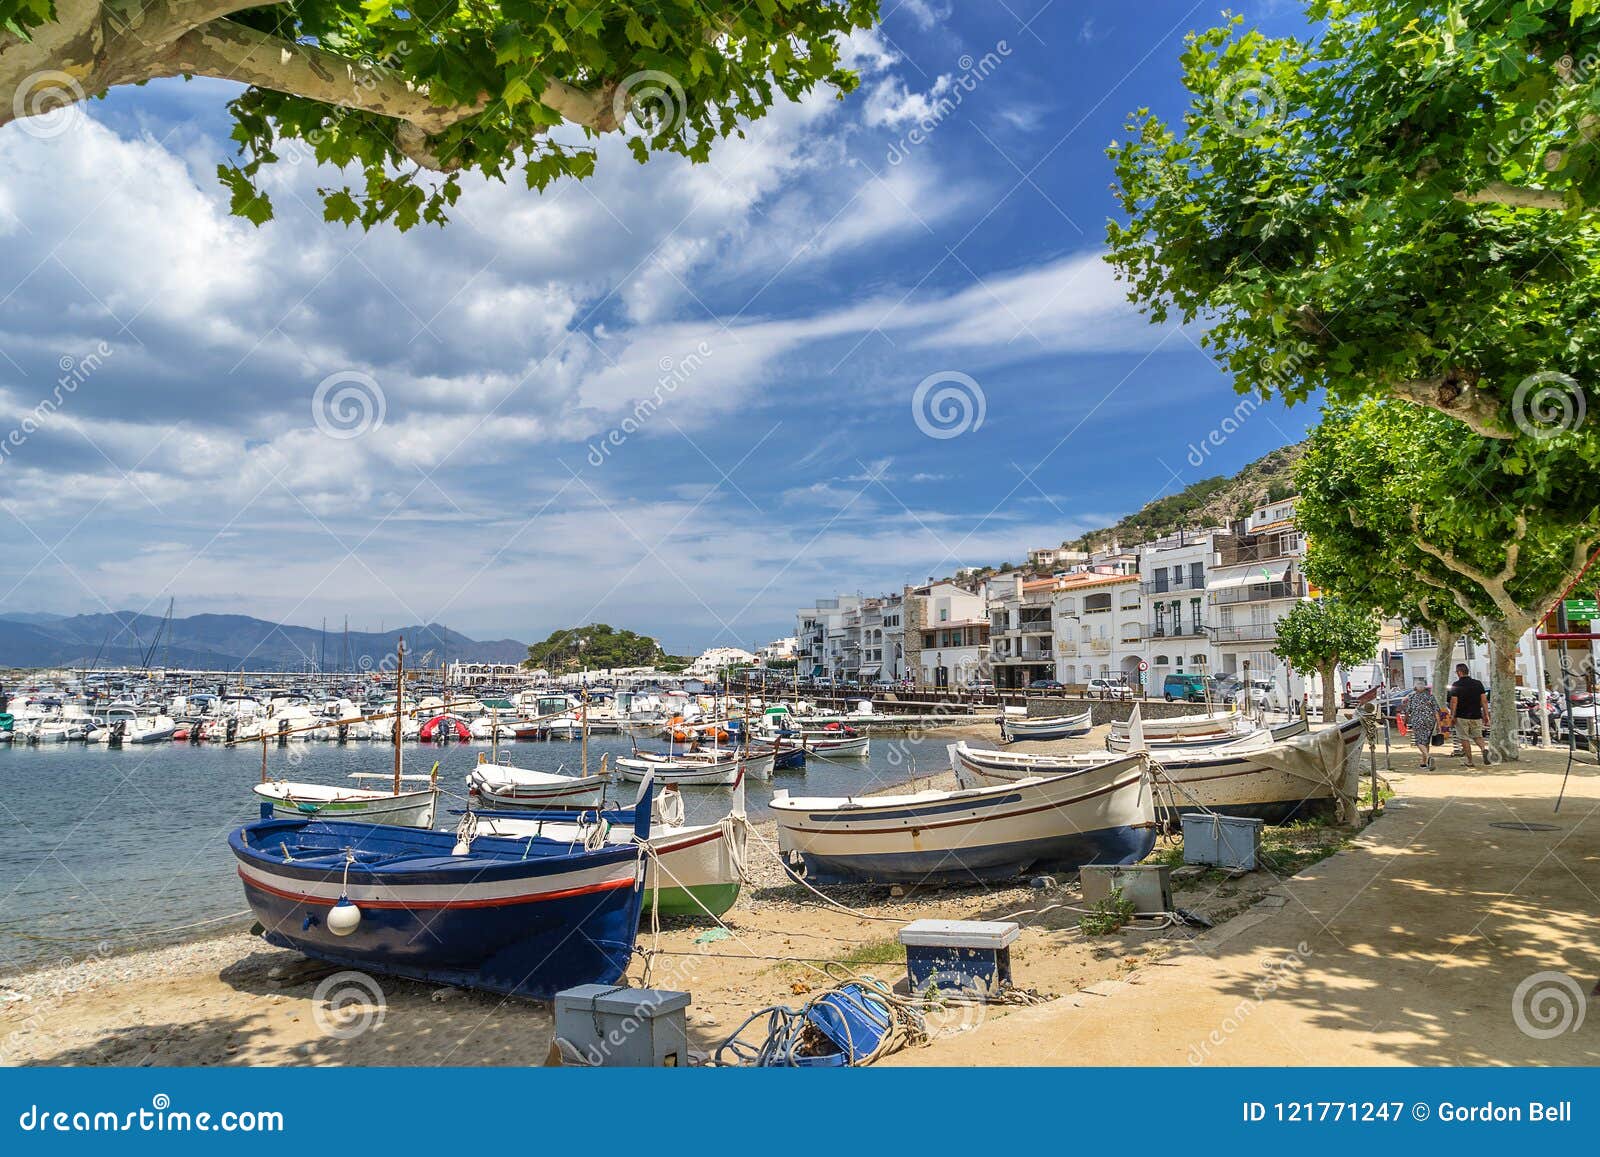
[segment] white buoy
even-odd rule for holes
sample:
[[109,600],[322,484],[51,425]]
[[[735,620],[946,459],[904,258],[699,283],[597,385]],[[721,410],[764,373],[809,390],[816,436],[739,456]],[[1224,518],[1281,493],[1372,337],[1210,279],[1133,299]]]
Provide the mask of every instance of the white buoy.
[[341,897],[328,914],[326,923],[329,930],[338,936],[347,936],[356,930],[362,918],[361,909],[346,897]]

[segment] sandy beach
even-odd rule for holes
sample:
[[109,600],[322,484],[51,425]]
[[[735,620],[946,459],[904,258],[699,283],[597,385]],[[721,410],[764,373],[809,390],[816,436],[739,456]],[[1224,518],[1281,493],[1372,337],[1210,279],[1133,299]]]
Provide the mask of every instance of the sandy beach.
[[[6,1065],[523,1065],[544,1063],[554,1032],[549,1008],[536,1003],[386,977],[356,979],[248,936],[246,918],[216,936],[171,947],[83,959],[0,981],[0,1036]],[[1265,869],[1233,879],[1180,868],[1175,884],[1178,905],[1203,914],[1220,928],[1136,924],[1110,936],[1087,937],[1080,929],[1077,884],[1047,879],[1040,885],[897,890],[882,887],[828,888],[828,901],[787,880],[777,860],[772,824],[757,825],[749,849],[749,880],[724,929],[709,921],[674,920],[657,929],[646,919],[629,982],[694,993],[689,1015],[695,1046],[709,1050],[754,1011],[768,1004],[798,1004],[811,991],[833,983],[830,963],[904,984],[903,953],[894,942],[895,930],[916,917],[1015,919],[1024,927],[1012,955],[1016,982],[1042,1001],[1093,991],[1105,983],[1158,973],[1169,957],[1200,937],[1221,935],[1223,924],[1268,897],[1251,917],[1282,907],[1281,875]],[[1008,1018],[1038,1010],[1011,1006],[952,1011],[934,1017],[935,1050],[954,1037],[990,1032]],[[1280,874],[1289,875],[1303,863],[1349,844],[1349,833],[1315,828],[1291,837],[1301,841],[1305,860],[1296,851],[1283,855]],[[1100,746],[1103,736],[1031,748]],[[934,1063],[935,1056],[915,1049],[906,1063]],[[976,728],[970,738],[992,741],[993,728]],[[921,782],[952,786],[948,771]],[[1025,1049],[1007,1051],[1012,1064],[1025,1060]],[[1554,752],[1531,757],[1545,766]],[[1168,844],[1155,855],[1173,859]]]

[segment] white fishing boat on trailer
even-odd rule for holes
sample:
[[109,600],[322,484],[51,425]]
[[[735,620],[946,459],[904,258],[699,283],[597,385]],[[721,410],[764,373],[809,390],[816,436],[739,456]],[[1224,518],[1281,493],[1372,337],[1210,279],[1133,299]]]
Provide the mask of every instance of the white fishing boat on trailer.
[[1092,727],[1092,708],[1080,713],[1054,717],[1029,718],[1004,715],[999,720],[1003,742],[1015,742],[1021,740],[1053,740],[1078,737],[1088,734]]
[[1155,845],[1157,826],[1146,754],[1138,753],[1066,774],[1026,778],[989,787],[862,798],[792,797],[780,790],[769,804],[777,819],[780,851],[805,879],[816,882],[916,883],[1010,878],[1039,867],[1075,870],[1085,864],[1128,864],[1144,859]]

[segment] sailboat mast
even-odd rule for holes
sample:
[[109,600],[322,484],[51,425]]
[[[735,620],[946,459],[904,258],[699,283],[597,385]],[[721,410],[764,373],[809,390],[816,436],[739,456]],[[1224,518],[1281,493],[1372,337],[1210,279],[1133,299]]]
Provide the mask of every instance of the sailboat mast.
[[580,687],[581,719],[581,752],[582,776],[588,777],[589,761],[589,740],[588,695],[586,687]]
[[396,709],[394,739],[394,772],[393,789],[396,796],[401,793],[402,773],[402,746],[403,732],[405,676],[404,661],[405,650],[403,636],[397,640],[397,676]]

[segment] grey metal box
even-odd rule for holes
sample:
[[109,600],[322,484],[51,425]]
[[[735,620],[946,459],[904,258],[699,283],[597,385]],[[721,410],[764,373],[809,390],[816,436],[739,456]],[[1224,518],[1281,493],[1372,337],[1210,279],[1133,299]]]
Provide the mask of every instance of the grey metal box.
[[1134,903],[1137,915],[1156,915],[1173,911],[1173,905],[1169,867],[1165,865],[1136,864],[1132,865],[1083,865],[1080,869],[1080,880],[1084,902],[1091,903],[1106,899],[1114,888],[1120,889],[1124,898]]
[[1184,841],[1183,854],[1185,864],[1208,865],[1233,870],[1254,871],[1258,865],[1263,823],[1260,819],[1189,813],[1182,816]]
[[555,994],[554,1002],[556,1035],[572,1044],[590,1064],[605,1067],[667,1067],[686,1066],[690,1057],[685,1014],[691,998],[689,993],[668,990],[634,989],[588,983]]

